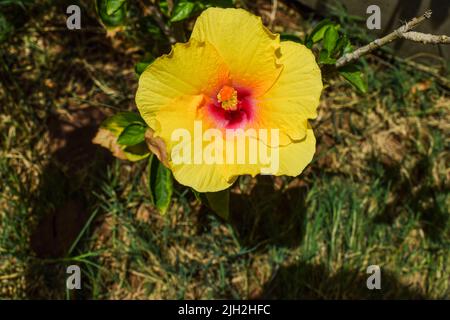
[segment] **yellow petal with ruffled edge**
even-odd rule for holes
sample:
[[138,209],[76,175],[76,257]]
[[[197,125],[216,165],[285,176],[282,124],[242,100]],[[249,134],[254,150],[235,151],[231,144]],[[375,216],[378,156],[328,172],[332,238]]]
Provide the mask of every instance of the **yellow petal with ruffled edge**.
[[[224,166],[225,176],[228,181],[233,181],[240,175],[249,174],[253,176],[263,173],[264,174],[269,174],[278,176],[282,175],[295,176],[299,175],[311,161],[315,152],[316,140],[311,126],[307,123],[307,128],[303,140],[295,141],[285,146],[273,147],[269,147],[258,139],[258,152],[262,149],[267,156],[266,160],[258,156],[256,164],[249,164],[249,155],[247,149],[246,160],[246,164],[237,164]],[[263,167],[266,171],[262,171]]]
[[237,177],[236,176],[232,179],[226,179],[223,169],[223,165],[208,164],[195,165],[197,164],[180,164],[172,166],[172,171],[176,180],[181,184],[192,187],[199,192],[215,192],[227,189],[229,187],[233,184]]
[[179,43],[174,45],[171,52],[156,59],[142,74],[139,80],[139,86],[136,95],[136,103],[143,119],[151,126],[150,120],[155,114],[160,109],[182,96],[205,94],[209,95],[215,90],[217,86],[228,79],[228,69],[215,48],[211,45],[206,43],[193,40],[188,43]]
[[[157,128],[155,135],[162,137],[166,144],[168,150],[169,166],[173,173],[176,180],[183,185],[189,186],[200,192],[211,192],[223,190],[230,186],[233,182],[225,178],[223,164],[205,164],[203,154],[209,142],[203,141],[203,134],[207,127],[203,128],[196,133],[195,124],[195,120],[202,121],[197,111],[205,102],[205,98],[202,94],[196,96],[182,96],[172,102],[168,105],[158,111],[156,115],[151,122]],[[189,162],[184,162],[180,163],[174,162],[173,156],[173,152],[177,152],[185,147],[189,152]],[[184,139],[178,135],[181,131],[189,135],[189,139]],[[196,138],[198,139],[200,148],[195,148]],[[196,158],[200,159],[200,163],[195,163]]]
[[298,176],[305,168],[311,161],[315,153],[316,141],[313,130],[309,124],[304,139],[300,141],[296,141],[286,146],[281,146],[279,150],[279,155],[280,159],[279,168],[278,172],[275,173],[278,177],[279,175]]
[[[205,140],[206,131],[209,127],[203,127],[199,128],[197,123],[195,129],[194,125],[186,129],[191,139],[184,141],[177,141],[178,146],[173,146],[172,151],[176,148],[180,149],[185,147],[191,151],[190,158],[190,163],[181,163],[177,164],[171,161],[171,167],[176,180],[180,183],[191,187],[200,192],[214,192],[226,189],[231,186],[239,175],[246,174],[256,175],[261,172],[261,165],[257,158],[253,165],[249,159],[256,154],[249,149],[249,144],[254,143],[256,146],[263,145],[258,139],[252,139],[252,143],[249,138],[245,139],[243,148],[238,144],[236,138],[235,143],[231,145],[232,153],[227,147],[227,143],[226,134],[221,130],[216,131],[218,136],[208,141]],[[207,157],[209,153],[207,148],[214,145],[216,138],[219,143],[219,161],[214,162],[214,157]],[[167,114],[161,117],[161,126],[170,126],[170,122],[175,119]],[[243,164],[236,163],[239,156],[244,156]],[[232,164],[228,163],[227,156],[233,156]],[[202,147],[194,147],[195,143]],[[196,164],[196,158],[201,162]]]
[[[307,119],[314,119],[317,115],[317,108],[323,86],[322,83],[320,70],[311,51],[303,45],[289,41],[281,42],[281,56],[280,61],[284,66],[282,73],[271,89],[264,95],[257,100],[260,106],[258,113],[258,125],[261,127],[274,127],[285,133],[293,140],[300,140],[304,139],[307,128]],[[281,144],[286,145],[286,140],[282,140]]]
[[261,18],[241,9],[232,9],[210,8],[202,13],[195,23],[191,38],[201,41],[207,41],[215,47],[226,63],[229,67],[233,85],[247,87],[251,89],[255,97],[262,95],[274,84],[283,67],[277,62],[280,44],[279,35],[271,33],[262,23]]

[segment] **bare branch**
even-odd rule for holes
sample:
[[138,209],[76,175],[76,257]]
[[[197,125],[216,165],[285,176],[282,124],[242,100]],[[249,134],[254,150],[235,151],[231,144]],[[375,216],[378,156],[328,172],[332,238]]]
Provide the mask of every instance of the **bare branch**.
[[272,9],[270,15],[269,28],[272,29],[274,21],[276,17],[278,5],[278,0],[272,0]]
[[[335,65],[338,68],[358,59],[362,56],[367,54],[391,42],[400,38],[405,38],[409,37],[410,31],[418,25],[425,20],[430,18],[432,14],[432,10],[427,10],[422,16],[413,18],[412,20],[406,23],[399,28],[395,30],[391,33],[381,38],[375,40],[371,42],[365,46],[361,47],[350,53],[348,53],[339,58]],[[441,37],[449,38],[446,36],[435,36],[429,35],[433,38],[436,37],[445,39]],[[433,41],[428,43],[434,43]]]
[[410,31],[402,34],[401,37],[405,39],[426,44],[450,44],[450,37],[445,35],[437,35],[427,34],[419,32],[414,32]]

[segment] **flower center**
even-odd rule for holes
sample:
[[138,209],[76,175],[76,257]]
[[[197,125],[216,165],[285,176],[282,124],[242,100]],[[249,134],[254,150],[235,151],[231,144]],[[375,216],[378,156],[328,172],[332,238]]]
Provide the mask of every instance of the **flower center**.
[[233,87],[226,85],[224,85],[217,95],[217,98],[223,109],[227,111],[233,111],[237,110],[238,107],[238,103],[237,92]]
[[206,110],[209,118],[212,120],[217,128],[234,129],[239,128],[243,128],[250,122],[254,120],[256,107],[254,99],[252,97],[251,91],[246,88],[240,87],[232,87],[225,84],[217,94],[216,92],[216,98],[209,99]]

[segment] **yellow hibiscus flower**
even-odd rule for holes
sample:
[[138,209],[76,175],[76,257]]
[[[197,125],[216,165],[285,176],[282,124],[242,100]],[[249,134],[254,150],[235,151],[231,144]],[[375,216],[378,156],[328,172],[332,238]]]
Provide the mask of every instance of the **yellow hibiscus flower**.
[[[176,180],[201,192],[214,192],[228,188],[239,175],[248,174],[253,175],[262,174],[298,176],[311,160],[315,151],[315,137],[307,119],[316,118],[316,112],[322,88],[321,74],[312,52],[303,45],[288,41],[280,41],[278,34],[273,34],[262,24],[261,19],[241,9],[227,9],[211,8],[204,11],[197,19],[189,42],[175,44],[170,53],[155,60],[141,75],[136,96],[136,104],[143,118],[153,131],[153,136],[165,144],[167,159],[161,159],[171,169]],[[177,153],[186,153],[187,149],[193,161],[179,161]],[[230,144],[243,134],[249,139],[243,144]],[[188,141],[182,140],[177,133],[190,133],[194,138]],[[215,129],[204,135],[198,140],[199,123],[202,130]],[[220,155],[212,161],[204,158],[204,153]],[[277,158],[272,167],[268,162],[269,154]],[[225,132],[234,132],[235,136],[228,136]]]

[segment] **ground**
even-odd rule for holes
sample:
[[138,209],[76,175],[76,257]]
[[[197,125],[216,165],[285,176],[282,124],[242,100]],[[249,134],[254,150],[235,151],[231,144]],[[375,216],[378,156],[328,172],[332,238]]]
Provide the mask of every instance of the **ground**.
[[[91,143],[100,122],[107,116],[119,110],[136,110],[134,99],[138,79],[134,67],[145,55],[152,41],[130,27],[111,33],[100,26],[91,3],[83,0],[83,32],[67,31],[63,4],[57,6],[42,0],[42,4],[10,9],[21,13],[15,32],[0,43],[0,298],[77,299],[165,299],[232,298],[236,299],[345,298],[449,298],[449,258],[450,232],[449,211],[449,90],[428,73],[419,72],[386,51],[367,57],[363,62],[369,85],[369,93],[360,95],[340,78],[326,78],[318,116],[312,123],[317,139],[317,151],[313,161],[299,177],[241,177],[232,188],[230,221],[224,221],[202,206],[191,191],[178,184],[168,214],[162,216],[150,205],[147,160],[136,163],[115,159],[108,152]],[[270,2],[259,1],[246,7],[261,16],[276,32],[287,31],[301,36],[318,17],[281,3],[275,13]],[[82,270],[82,291],[65,290],[66,266],[78,264]],[[368,265],[379,265],[382,271],[382,290],[367,290]],[[353,33],[355,43],[366,41],[363,31]],[[358,21],[345,26],[358,30]],[[447,79],[445,64],[441,69]],[[331,19],[346,19],[342,15]]]

